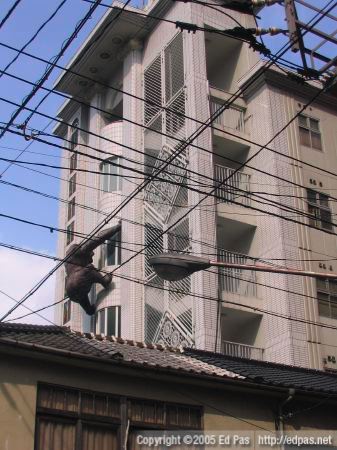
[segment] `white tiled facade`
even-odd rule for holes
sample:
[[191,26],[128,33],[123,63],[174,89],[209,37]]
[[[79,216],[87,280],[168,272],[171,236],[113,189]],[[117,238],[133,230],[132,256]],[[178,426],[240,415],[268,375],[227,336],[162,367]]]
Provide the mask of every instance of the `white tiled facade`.
[[[267,260],[281,258],[285,260],[276,262],[293,268],[337,273],[336,226],[330,234],[291,221],[308,224],[310,220],[293,209],[308,213],[307,188],[333,197],[337,190],[336,178],[285,157],[290,156],[333,172],[337,170],[336,108],[334,98],[328,94],[323,95],[305,111],[305,115],[318,121],[322,150],[301,145],[297,119],[267,145],[279,154],[264,149],[228,182],[233,190],[217,189],[218,198],[204,196],[213,189],[215,175],[226,177],[259,150],[258,144],[266,145],[316,92],[317,87],[297,85],[277,70],[270,70],[251,83],[263,64],[248,45],[211,33],[181,31],[169,23],[153,21],[125,12],[94,45],[89,53],[81,53],[114,12],[108,12],[71,63],[73,70],[99,81],[94,83],[69,74],[62,75],[56,88],[81,99],[81,104],[73,100],[64,105],[59,115],[68,125],[78,118],[80,127],[93,133],[79,132],[78,150],[102,159],[119,157],[121,183],[111,192],[102,191],[102,162],[78,155],[77,168],[86,169],[97,173],[77,172],[75,217],[67,221],[67,204],[61,203],[59,226],[65,229],[73,219],[76,233],[88,234],[125,200],[143,180],[142,172],[150,170],[148,165],[157,166],[175,150],[180,141],[194,134],[213,111],[212,103],[222,104],[241,87],[243,93],[215,123],[216,129],[206,128],[167,170],[176,184],[155,181],[142,190],[104,226],[108,227],[121,221],[121,266],[107,266],[102,255],[103,249],[96,249],[95,264],[103,261],[102,270],[116,272],[111,288],[106,291],[97,286],[90,299],[96,303],[97,316],[91,319],[73,302],[70,317],[63,317],[64,301],[56,311],[57,322],[81,331],[106,332],[112,329],[127,339],[153,341],[173,345],[190,345],[207,350],[307,367],[337,369],[336,319],[319,313],[315,279],[258,272],[231,272],[220,277],[215,270],[200,272],[181,282],[165,283],[152,273],[146,262],[148,255],[172,249],[229,261],[253,263],[246,255]],[[197,24],[202,27],[225,29],[236,25],[226,16],[195,4],[158,0],[146,9],[153,15]],[[64,297],[64,268],[58,271],[56,301]],[[245,26],[255,26],[252,17],[231,11],[231,15]],[[58,256],[65,257],[67,235],[59,234]],[[67,140],[71,134],[71,127],[63,125],[54,131]],[[62,181],[60,196],[70,201],[67,181]],[[145,107],[144,97],[161,104],[165,108]],[[110,309],[112,328],[107,329],[108,318],[98,313]],[[330,198],[328,205],[334,222],[335,203]],[[312,326],[308,321],[324,323],[327,327]],[[185,219],[185,214],[192,205],[198,205]],[[172,114],[172,110],[183,112],[187,118]],[[64,171],[62,178],[69,181],[69,171]],[[289,221],[279,219],[279,215],[288,216]],[[150,251],[141,249],[150,242]],[[117,93],[111,87],[123,90],[123,94]],[[81,236],[75,236],[74,242],[81,242]]]

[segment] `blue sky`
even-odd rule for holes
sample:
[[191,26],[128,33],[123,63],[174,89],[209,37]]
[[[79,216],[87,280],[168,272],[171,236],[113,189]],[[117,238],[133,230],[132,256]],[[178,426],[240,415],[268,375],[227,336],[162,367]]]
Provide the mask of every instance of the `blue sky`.
[[[0,248],[1,289],[18,300],[28,290],[53,266],[54,262]],[[12,16],[0,31],[0,42],[20,48],[59,5],[61,0],[22,0]],[[70,34],[79,20],[89,8],[89,4],[80,0],[68,0],[61,10],[29,47],[27,51],[49,60],[59,52],[62,43]],[[57,226],[58,202],[0,184],[0,213],[14,216],[52,226]],[[5,219],[0,217],[0,242],[4,242],[54,255],[56,251],[57,232],[52,234],[47,230]],[[57,196],[59,192],[59,183],[57,179],[41,175],[13,165],[1,179]],[[59,150],[34,141],[21,159],[27,161],[32,161],[60,165]],[[21,56],[9,71],[34,82],[40,79],[46,67],[44,63],[35,61],[25,56]],[[20,104],[32,87],[3,75],[0,81],[0,96]],[[7,133],[0,141],[0,157],[12,159],[18,155],[18,151],[12,149],[22,150],[28,143],[22,138]],[[265,9],[261,13],[261,25],[285,28],[283,7],[276,5]],[[104,12],[106,8],[99,8],[84,28],[60,62],[64,66]],[[53,279],[39,293],[26,304],[33,307],[53,302],[54,298]],[[63,100],[51,94],[38,110],[54,117]],[[15,108],[1,101],[0,106],[0,121],[7,122]],[[267,45],[275,52],[286,42],[286,37],[265,38]],[[8,50],[0,46],[0,67],[4,68],[16,53]],[[30,126],[37,129],[43,129],[50,121],[35,115],[30,122]],[[0,20],[15,1],[13,0],[1,0]],[[0,295],[0,315],[14,303]],[[55,70],[45,85],[50,88],[60,71]],[[31,108],[36,105],[44,93],[42,91],[28,104]],[[58,170],[35,167],[36,169],[58,176]],[[14,122],[20,125],[28,115],[26,110]],[[319,8],[328,2],[322,0],[314,2]],[[302,20],[306,21],[312,17],[312,13],[302,15]],[[0,174],[8,164],[0,161]],[[287,54],[288,58],[299,61],[297,55]],[[29,152],[45,153],[50,156],[37,155]],[[52,319],[52,311],[44,314]],[[45,131],[52,131],[52,123]],[[333,26],[327,23],[327,29]],[[17,313],[24,313],[21,308]],[[20,282],[15,281],[19,275]],[[35,317],[28,320],[36,321]]]

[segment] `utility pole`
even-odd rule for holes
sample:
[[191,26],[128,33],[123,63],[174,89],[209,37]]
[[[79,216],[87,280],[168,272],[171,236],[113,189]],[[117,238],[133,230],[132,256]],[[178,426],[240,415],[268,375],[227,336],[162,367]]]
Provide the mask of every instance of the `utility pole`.
[[[337,18],[333,11],[336,6],[335,2],[328,8],[321,8],[304,0],[284,0],[285,15],[289,34],[289,40],[291,44],[291,50],[294,52],[300,52],[303,68],[298,71],[305,77],[317,79],[324,78],[327,82],[331,82],[336,76],[337,70],[337,59],[335,52],[333,57],[326,52],[324,46],[327,44],[337,44],[337,29],[330,33],[326,32],[326,21],[330,21],[337,22]],[[300,5],[303,11],[306,10],[315,13],[316,18],[310,23],[306,23],[300,20],[296,5]],[[311,45],[311,39],[312,35],[321,40],[315,46]]]

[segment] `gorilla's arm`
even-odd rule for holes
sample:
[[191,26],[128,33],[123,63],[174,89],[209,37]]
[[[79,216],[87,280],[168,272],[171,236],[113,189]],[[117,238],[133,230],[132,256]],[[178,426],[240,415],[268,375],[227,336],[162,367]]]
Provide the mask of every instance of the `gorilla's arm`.
[[120,223],[117,225],[109,228],[100,232],[93,238],[92,238],[86,242],[82,247],[81,245],[81,252],[86,253],[90,253],[99,246],[103,244],[106,240],[108,240],[119,230],[121,226]]

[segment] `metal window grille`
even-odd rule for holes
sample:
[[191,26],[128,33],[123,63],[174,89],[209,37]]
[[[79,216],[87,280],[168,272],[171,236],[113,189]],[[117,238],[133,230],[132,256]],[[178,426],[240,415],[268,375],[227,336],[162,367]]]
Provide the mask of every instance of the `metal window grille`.
[[187,218],[177,224],[177,226],[167,233],[168,235],[168,252],[176,252],[183,253],[188,251],[190,246],[189,237],[189,219]]
[[166,111],[166,132],[167,134],[180,137],[179,133],[185,124],[185,119],[183,116],[185,113],[185,94],[183,90],[175,97],[175,99],[170,103],[169,107],[171,111]]
[[263,361],[264,349],[244,344],[227,341],[222,341],[222,352],[223,354],[242,358],[258,360]]
[[[222,268],[219,270],[220,288],[225,291],[245,296],[255,297],[257,296],[256,277],[256,273],[255,271],[232,268],[226,269]],[[218,249],[218,255],[219,261],[238,264],[247,264],[249,257],[237,254],[226,250]],[[252,261],[248,262],[252,264]]]
[[234,174],[235,170],[221,165],[214,165],[214,174],[216,185],[220,185],[216,190],[216,195],[219,200],[223,202],[229,202],[234,201],[247,206],[251,205],[250,188],[250,175],[239,171]]
[[329,203],[329,196],[325,194],[315,191],[311,189],[307,189],[307,193],[308,211],[311,217],[309,219],[309,224],[313,226],[318,228],[322,228],[328,230],[332,230],[333,226],[331,223],[332,219],[332,215]]
[[[214,121],[214,125],[220,125],[221,127],[225,127],[242,132],[245,132],[245,123],[244,119],[245,115],[245,109],[240,107],[236,105],[231,105],[220,114]],[[210,99],[210,107],[211,115],[215,114],[223,105],[222,103],[214,99]]]
[[148,213],[150,212],[146,212],[145,217],[145,230],[144,243],[146,247],[145,252],[145,277],[147,278],[155,273],[150,265],[149,265],[148,261],[150,257],[163,252],[164,250],[164,239],[162,234],[163,230],[163,226]]
[[148,173],[152,172],[159,154],[162,147],[162,135],[156,132],[162,132],[162,115],[160,115],[149,125],[149,129],[144,130],[144,160],[145,166],[144,170]]
[[320,131],[319,120],[303,115],[299,115],[298,120],[299,129],[300,143],[305,146],[313,148],[318,150],[322,150],[321,132]]
[[179,33],[164,50],[165,70],[165,99],[166,105],[184,86],[184,70],[183,47],[183,34]]
[[121,185],[122,181],[120,171],[121,173],[121,168],[110,163],[119,164],[121,158],[117,157],[113,157],[108,159],[100,165],[101,177],[101,187],[102,191],[107,192],[113,192],[121,190]]
[[144,74],[144,97],[145,101],[144,108],[144,118],[145,124],[148,124],[152,119],[161,109],[162,98],[161,71],[161,58],[159,55],[145,71]]

